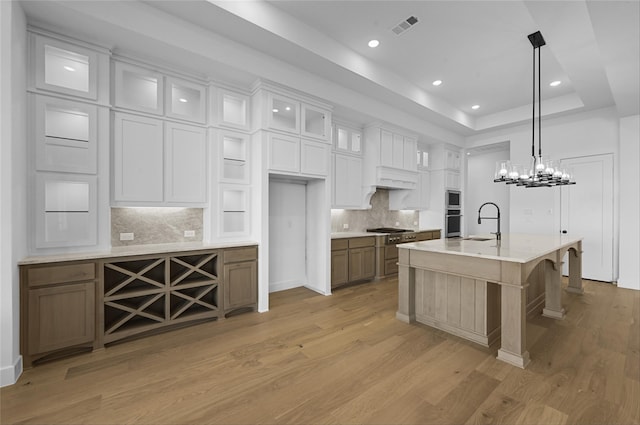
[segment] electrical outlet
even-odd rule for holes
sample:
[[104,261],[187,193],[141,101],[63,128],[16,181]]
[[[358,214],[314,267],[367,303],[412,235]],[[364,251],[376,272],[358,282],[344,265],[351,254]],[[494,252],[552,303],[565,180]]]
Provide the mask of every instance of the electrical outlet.
[[130,241],[134,240],[134,233],[120,233],[120,240],[123,241]]
[[184,237],[195,237],[195,231],[193,230],[185,230],[184,233]]
[[414,226],[417,226],[418,224],[417,220],[416,222],[415,220],[413,223]]
[[349,224],[345,223],[343,225],[343,229],[345,230],[349,229]]
[[399,226],[400,224],[397,220],[395,223],[395,226]]

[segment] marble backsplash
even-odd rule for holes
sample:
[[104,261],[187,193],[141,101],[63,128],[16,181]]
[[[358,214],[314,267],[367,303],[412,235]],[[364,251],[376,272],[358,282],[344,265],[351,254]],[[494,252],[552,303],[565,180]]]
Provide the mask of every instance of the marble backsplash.
[[[184,242],[197,242],[203,240],[203,208],[167,208],[142,207],[138,208],[111,208],[111,243],[112,247],[136,245]],[[120,241],[120,233],[134,233],[134,241]],[[194,237],[185,237],[184,232],[188,230],[194,231]]]
[[[385,189],[378,189],[371,199],[371,204],[372,208],[368,210],[332,210],[331,217],[331,230],[333,233],[340,232],[359,232],[364,231],[369,228],[386,227],[391,227],[417,230],[419,221],[419,212],[411,210],[405,211],[389,211],[389,190]],[[348,224],[348,229],[344,229],[344,224]]]

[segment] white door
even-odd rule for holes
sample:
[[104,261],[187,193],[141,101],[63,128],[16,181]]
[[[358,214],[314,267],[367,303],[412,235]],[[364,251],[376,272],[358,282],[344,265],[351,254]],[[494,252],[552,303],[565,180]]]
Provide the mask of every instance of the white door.
[[[577,184],[560,188],[561,208],[561,231],[574,235],[583,237],[582,277],[586,279],[610,282],[614,280],[613,270],[613,160],[610,154],[564,159],[561,164],[571,169]],[[567,273],[565,260],[564,273]]]
[[306,185],[294,182],[271,180],[269,184],[269,292],[273,292],[306,285]]

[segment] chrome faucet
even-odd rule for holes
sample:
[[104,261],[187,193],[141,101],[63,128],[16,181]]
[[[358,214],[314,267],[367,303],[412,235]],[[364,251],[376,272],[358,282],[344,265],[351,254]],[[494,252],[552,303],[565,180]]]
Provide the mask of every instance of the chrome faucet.
[[[497,240],[499,241],[501,240],[500,221],[500,209],[497,204],[496,204],[492,202],[487,202],[483,204],[479,207],[478,214],[478,224],[481,224],[481,220],[484,219],[493,219],[497,220],[497,231],[492,233],[496,235]],[[497,212],[497,217],[481,217],[481,211],[484,206],[489,204],[492,205],[496,206]]]

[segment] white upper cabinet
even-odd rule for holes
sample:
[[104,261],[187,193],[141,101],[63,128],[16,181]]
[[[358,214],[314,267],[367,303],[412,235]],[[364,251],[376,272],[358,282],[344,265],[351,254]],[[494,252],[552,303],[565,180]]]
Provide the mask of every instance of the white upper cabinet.
[[77,173],[93,174],[97,173],[98,114],[96,105],[39,95],[34,95],[35,111],[35,124],[36,170]]
[[206,130],[198,127],[166,122],[165,127],[164,153],[165,163],[165,203],[204,203],[206,199],[207,180],[206,163],[207,157]]
[[35,84],[37,88],[93,100],[97,100],[98,72],[98,53],[89,49],[35,34],[35,46],[34,50],[35,60]]
[[114,113],[114,141],[113,188],[115,201],[148,202],[163,202],[164,173],[163,166],[163,124],[161,120],[121,113]]
[[95,103],[108,104],[109,98],[109,53],[106,49],[73,40],[63,41],[67,38],[46,34],[41,30],[29,29],[30,64],[28,71],[28,85],[29,91],[49,94],[54,93],[65,96],[84,99],[85,101]]
[[300,170],[302,174],[320,176],[327,176],[330,171],[330,146],[326,144],[303,139],[301,141],[301,151]]
[[166,77],[166,103],[165,108],[167,116],[203,124],[206,122],[206,88],[205,86],[172,77]]
[[362,186],[362,159],[354,156],[338,153],[333,154],[333,171],[332,194],[332,208],[361,208],[363,193]]
[[97,244],[97,176],[72,175],[57,173],[38,173],[36,177],[36,215],[35,248],[44,248],[82,246],[90,246]]
[[300,102],[283,96],[272,93],[269,93],[268,98],[268,102],[269,108],[267,112],[267,124],[269,128],[298,134],[300,133]]
[[114,103],[116,107],[125,108],[157,115],[163,115],[164,98],[163,75],[157,72],[122,62],[116,61],[114,64],[115,88]]
[[217,136],[219,151],[218,156],[221,160],[218,167],[219,173],[219,181],[227,183],[246,184],[250,184],[249,147],[249,137],[247,134],[236,132],[229,130],[219,130]]
[[453,171],[460,172],[462,167],[462,155],[459,147],[447,144],[439,144],[435,145],[432,145],[430,149],[431,153],[431,164],[429,164],[430,169],[435,170],[440,170],[445,169]]
[[280,171],[288,173],[300,173],[300,138],[286,135],[274,134],[268,134],[268,165],[270,171]]
[[362,151],[362,134],[361,130],[357,130],[340,124],[334,124],[332,139],[333,143],[333,149],[338,152],[349,153],[356,155],[361,155]]
[[235,91],[219,87],[210,86],[211,99],[211,103],[214,107],[215,113],[212,121],[218,124],[219,126],[242,130],[249,130],[250,126],[249,113],[250,101],[249,96]]
[[309,105],[303,103],[301,106],[302,122],[301,135],[312,138],[317,138],[323,140],[328,140],[330,135],[331,127],[331,120],[330,113],[325,110]]
[[418,170],[427,170],[429,167],[429,150],[427,145],[418,143],[417,148],[417,158],[416,162]]

